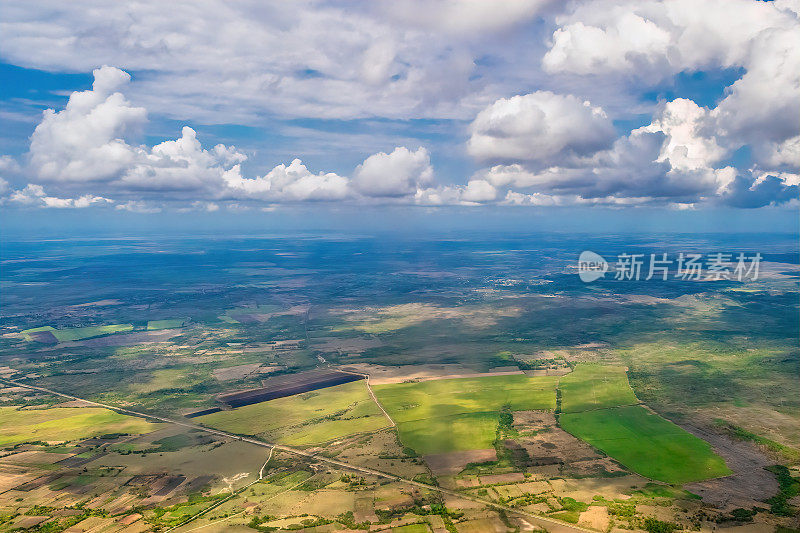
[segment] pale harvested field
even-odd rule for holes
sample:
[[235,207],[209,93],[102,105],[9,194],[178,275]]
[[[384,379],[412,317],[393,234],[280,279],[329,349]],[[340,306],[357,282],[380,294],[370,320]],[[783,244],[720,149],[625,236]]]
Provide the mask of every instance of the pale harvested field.
[[347,322],[338,328],[342,330],[352,329],[368,333],[377,334],[391,332],[430,321],[443,320],[459,320],[466,326],[476,329],[483,329],[493,326],[497,323],[498,318],[519,316],[523,310],[518,307],[501,307],[485,305],[454,307],[445,307],[424,303],[410,303],[405,304],[381,307],[368,307],[360,309],[339,310],[338,314],[342,315]]
[[[332,518],[344,512],[354,510],[355,502],[355,493],[341,490],[331,490],[323,489],[317,491],[309,492],[292,490],[281,493],[269,500],[259,503],[263,513],[278,515],[297,515],[305,513]],[[296,523],[301,519],[295,519]]]
[[595,495],[600,495],[607,499],[630,499],[629,493],[636,487],[642,488],[649,480],[637,475],[631,475],[613,478],[558,479],[553,479],[549,482],[555,493],[561,497],[567,496],[583,502],[590,502]]
[[493,447],[488,449],[458,451],[440,454],[432,454],[424,456],[424,459],[433,473],[438,476],[443,475],[451,475],[456,474],[462,470],[469,463],[477,463],[497,460],[496,450]]
[[469,378],[506,375],[524,374],[519,369],[496,372],[477,373],[472,369],[460,364],[438,364],[395,366],[386,366],[363,363],[342,365],[340,369],[370,375],[370,383],[374,385],[402,383],[410,380],[421,381],[440,379]]
[[609,518],[607,508],[603,506],[594,505],[589,507],[586,511],[582,512],[579,517],[578,524],[584,527],[592,528],[600,531],[604,531],[608,528],[609,522]]
[[326,452],[336,454],[336,459],[355,465],[395,474],[409,479],[428,470],[418,459],[409,458],[405,456],[394,429],[386,429],[366,436],[360,435],[344,438],[334,442],[325,448]]

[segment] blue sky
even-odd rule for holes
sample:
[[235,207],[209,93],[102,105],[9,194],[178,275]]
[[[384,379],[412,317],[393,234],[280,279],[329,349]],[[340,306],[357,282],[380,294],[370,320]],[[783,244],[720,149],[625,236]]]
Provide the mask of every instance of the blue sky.
[[620,211],[633,220],[649,209],[660,217],[724,221],[733,212],[756,211],[744,217],[787,228],[796,215],[800,132],[800,53],[797,48],[798,5],[789,0],[765,3],[747,0],[579,1],[520,0],[501,4],[462,0],[353,3],[217,2],[112,4],[88,1],[65,4],[12,2],[0,14],[0,180],[0,203],[7,219],[40,211],[53,221],[194,213],[250,220],[281,217],[281,213],[387,213],[408,212],[437,222],[421,212],[450,211],[446,218],[494,217],[567,220]]

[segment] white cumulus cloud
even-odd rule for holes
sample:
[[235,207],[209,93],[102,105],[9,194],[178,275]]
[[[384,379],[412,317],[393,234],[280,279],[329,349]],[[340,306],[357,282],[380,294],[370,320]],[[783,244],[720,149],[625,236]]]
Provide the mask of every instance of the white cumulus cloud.
[[354,171],[353,186],[362,194],[373,197],[401,197],[415,194],[417,190],[430,184],[433,180],[433,169],[428,151],[422,147],[413,152],[405,147],[397,147],[390,153],[381,152],[370,156]]
[[614,140],[615,134],[611,121],[602,109],[571,95],[559,95],[545,90],[498,100],[480,112],[470,126],[469,153],[477,159],[487,161],[524,161],[547,164],[556,159],[572,156],[586,156],[608,147]]

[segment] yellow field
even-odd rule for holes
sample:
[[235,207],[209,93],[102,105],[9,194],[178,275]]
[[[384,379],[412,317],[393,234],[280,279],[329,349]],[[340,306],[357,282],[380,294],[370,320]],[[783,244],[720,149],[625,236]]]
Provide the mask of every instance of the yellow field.
[[142,434],[157,430],[161,425],[149,423],[139,418],[123,415],[104,408],[57,408],[26,410],[21,410],[14,407],[0,407],[0,446],[7,447],[26,442],[41,441],[68,441],[112,433]]

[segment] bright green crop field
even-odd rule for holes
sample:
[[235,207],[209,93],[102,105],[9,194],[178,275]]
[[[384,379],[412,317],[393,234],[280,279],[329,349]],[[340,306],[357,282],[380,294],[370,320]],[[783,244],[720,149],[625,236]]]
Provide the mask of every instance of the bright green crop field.
[[512,410],[542,410],[555,408],[557,377],[529,377],[525,375],[506,375],[475,378],[463,378],[432,380],[410,383],[376,385],[372,387],[382,405],[397,423],[435,418],[466,413],[497,412],[507,405]]
[[131,324],[111,324],[113,325],[95,326],[76,328],[71,328],[59,330],[53,330],[52,332],[59,342],[75,341],[114,333],[132,331],[133,327]]
[[411,383],[375,385],[373,389],[382,405],[398,425],[399,436],[403,444],[421,454],[444,453],[454,451],[491,448],[495,438],[499,411],[507,406],[511,411],[555,409],[557,377],[530,377],[522,375],[476,377],[433,380]]
[[715,454],[708,443],[692,435],[673,423],[638,405],[562,414],[559,422],[563,429],[601,450],[630,469],[648,478],[675,484],[686,483],[731,474],[723,459]]
[[399,423],[398,428],[402,444],[422,455],[444,453],[454,451],[470,450],[491,448],[496,437],[496,431],[498,423],[498,412],[493,412],[463,414]]
[[567,413],[584,411],[594,409],[627,405],[633,405],[639,402],[629,384],[626,372],[624,367],[587,363],[579,363],[572,372],[562,377],[559,386],[562,394],[561,405],[561,411]]

